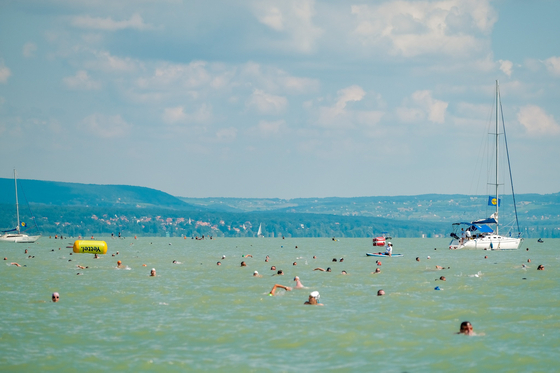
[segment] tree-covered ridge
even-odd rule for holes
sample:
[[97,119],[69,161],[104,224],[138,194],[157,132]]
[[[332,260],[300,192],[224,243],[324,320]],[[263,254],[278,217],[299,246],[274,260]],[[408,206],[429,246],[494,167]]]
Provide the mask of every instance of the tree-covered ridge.
[[[288,200],[271,198],[178,198],[154,189],[130,186],[95,185],[27,180],[19,180],[21,220],[26,222],[29,229],[34,225],[26,201],[30,204],[41,233],[48,234],[80,235],[121,233],[129,235],[159,236],[163,235],[184,236],[208,235],[234,237],[256,236],[259,223],[263,225],[264,235],[270,237],[286,236],[301,237],[366,237],[385,232],[397,237],[427,237],[448,236],[453,222],[468,221],[489,216],[494,209],[487,204],[488,196],[446,195],[429,195],[382,197],[326,198],[301,198]],[[527,237],[560,237],[560,193],[547,195],[527,194],[516,196],[521,232]],[[13,228],[15,223],[14,186],[12,179],[0,179],[0,228],[6,229]],[[513,218],[513,211],[505,209],[509,196],[502,196],[501,223]]]

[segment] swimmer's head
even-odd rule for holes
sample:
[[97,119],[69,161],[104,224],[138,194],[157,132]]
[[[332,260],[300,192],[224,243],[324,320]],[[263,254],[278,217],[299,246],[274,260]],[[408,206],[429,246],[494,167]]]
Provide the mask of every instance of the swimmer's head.
[[52,301],[54,302],[58,302],[60,297],[58,292],[54,292],[53,294],[52,292]]
[[121,260],[117,261],[117,265],[121,265],[121,261],[119,261]]
[[327,272],[331,272],[331,268],[329,266],[326,270]]
[[385,293],[383,289],[380,289],[379,291],[378,289],[377,296],[381,296],[385,295]]
[[298,281],[299,279],[298,275],[297,277],[296,275],[294,278],[294,281]]
[[258,271],[254,271],[253,276],[257,276],[259,274]]
[[461,323],[460,328],[460,334],[472,334],[473,332],[473,328],[471,323],[467,321],[465,321]]
[[319,301],[320,295],[318,291],[314,291],[310,293],[310,297],[316,299],[317,301],[318,299]]

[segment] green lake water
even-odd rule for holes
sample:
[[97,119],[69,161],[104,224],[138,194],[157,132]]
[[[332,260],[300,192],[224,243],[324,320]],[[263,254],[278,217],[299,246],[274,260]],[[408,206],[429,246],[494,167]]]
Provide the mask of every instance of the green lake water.
[[[35,244],[0,243],[0,256],[9,258],[0,267],[0,370],[7,371],[229,371],[370,371],[397,372],[556,371],[560,370],[560,240],[547,239],[541,245],[534,239],[524,241],[518,251],[447,250],[448,239],[393,239],[394,253],[405,254],[400,258],[382,258],[381,273],[373,274],[377,258],[364,255],[373,251],[371,239],[289,238],[225,238],[198,240],[175,238],[104,239],[110,252],[95,260],[91,254],[71,254],[73,239],[56,240],[43,237]],[[275,283],[293,287],[296,274],[307,288],[278,292],[276,296],[267,296]],[[302,305],[312,290],[319,290],[324,307]],[[471,321],[478,336],[456,335],[461,321]],[[285,276],[272,276],[271,264],[284,271]],[[62,300],[52,304],[49,296],[57,290]],[[121,260],[128,269],[116,269],[116,260]],[[332,268],[332,272],[313,271],[315,267]],[[376,297],[377,289],[385,289],[386,296]],[[157,268],[157,277],[149,277],[151,267]],[[540,263],[546,267],[544,271],[535,270]],[[263,277],[251,276],[256,269]],[[435,280],[444,275],[448,281]],[[248,267],[239,266],[243,259]],[[10,266],[17,261],[22,267]],[[436,264],[447,269],[436,270]],[[331,262],[342,257],[344,262]],[[83,270],[76,265],[90,266]]]

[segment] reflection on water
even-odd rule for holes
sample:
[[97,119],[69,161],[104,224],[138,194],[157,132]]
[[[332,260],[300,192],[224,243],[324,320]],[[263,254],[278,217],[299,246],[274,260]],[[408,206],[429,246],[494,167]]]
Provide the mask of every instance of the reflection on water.
[[[542,244],[526,241],[518,251],[448,251],[445,239],[394,239],[394,252],[404,254],[403,258],[381,258],[381,266],[376,265],[377,258],[364,256],[373,250],[370,239],[233,239],[197,240],[174,238],[106,239],[110,253],[96,260],[89,254],[70,254],[72,241],[43,238],[36,244],[0,244],[1,256],[9,259],[2,265],[0,364],[4,369],[34,371],[49,369],[66,371],[87,370],[281,370],[344,370],[445,371],[498,369],[502,371],[553,370],[560,365],[558,330],[560,240],[547,240]],[[297,274],[306,288],[289,291],[279,290],[276,297],[267,296],[275,283],[294,287]],[[466,319],[485,336],[469,337],[455,334]],[[303,306],[310,292],[319,290],[324,307]],[[49,302],[53,291],[60,292],[60,303]],[[273,276],[272,265],[284,271],[284,276]],[[316,267],[332,267],[332,272],[314,271]],[[116,260],[121,260],[126,269],[116,269]],[[149,277],[151,267],[157,270],[157,277]],[[378,289],[384,289],[387,295],[376,297]],[[538,264],[545,264],[545,271],[536,271]],[[16,261],[23,267],[9,266]],[[255,270],[263,277],[252,277]]]

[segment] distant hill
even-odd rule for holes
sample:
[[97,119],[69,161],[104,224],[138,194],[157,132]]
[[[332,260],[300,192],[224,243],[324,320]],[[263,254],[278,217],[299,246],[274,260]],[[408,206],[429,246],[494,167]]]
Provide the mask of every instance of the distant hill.
[[[285,199],[271,198],[199,198],[177,197],[151,188],[122,185],[105,185],[70,183],[21,179],[18,183],[21,221],[44,234],[62,234],[71,236],[118,233],[149,236],[176,235],[192,236],[209,235],[229,237],[252,237],[256,235],[255,228],[262,224],[265,237],[370,237],[385,231],[396,237],[448,237],[453,222],[469,221],[490,216],[493,209],[488,203],[488,196],[450,195],[383,196],[343,198],[338,197]],[[524,237],[560,237],[560,193],[543,195],[525,194],[515,196],[521,231]],[[0,178],[0,228],[13,228],[16,221],[14,203],[15,199],[13,179]],[[514,214],[511,196],[503,195],[500,213],[501,223],[504,228],[511,224]]]
[[[18,179],[18,191],[20,204],[26,201],[31,204],[38,204],[58,206],[123,207],[154,207],[185,210],[201,210],[203,207],[195,207],[171,195],[161,191],[144,187],[120,185],[108,185],[86,184],[46,181],[23,179]],[[13,204],[15,200],[14,179],[0,178],[0,204]]]

